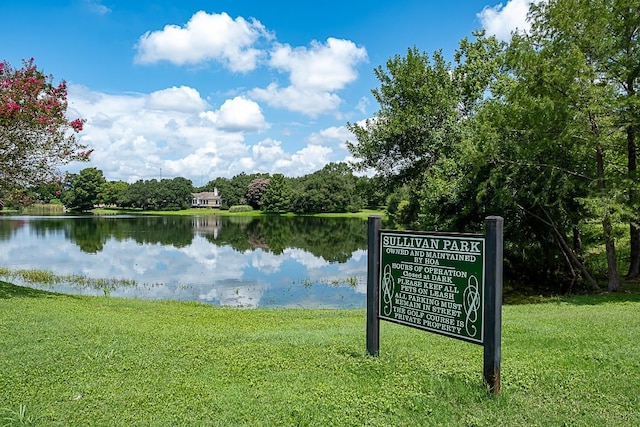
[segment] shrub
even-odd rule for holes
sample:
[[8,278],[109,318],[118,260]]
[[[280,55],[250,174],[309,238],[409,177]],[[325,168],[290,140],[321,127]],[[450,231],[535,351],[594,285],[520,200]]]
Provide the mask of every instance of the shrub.
[[230,213],[247,212],[253,211],[253,208],[251,206],[247,205],[234,205],[229,208],[229,211]]

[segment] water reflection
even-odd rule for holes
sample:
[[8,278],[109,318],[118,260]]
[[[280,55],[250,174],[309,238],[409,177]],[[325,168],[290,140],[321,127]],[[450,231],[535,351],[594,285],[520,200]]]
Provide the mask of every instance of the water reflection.
[[[0,217],[0,265],[13,270],[46,270],[62,276],[80,275],[91,278],[135,280],[137,287],[122,286],[107,290],[111,295],[155,299],[193,300],[238,307],[324,307],[329,308],[364,307],[366,286],[366,221],[303,217],[170,217],[123,217],[37,217]],[[53,286],[53,290],[70,293],[102,294],[106,289],[61,283]],[[11,282],[22,284],[20,279],[12,277]]]

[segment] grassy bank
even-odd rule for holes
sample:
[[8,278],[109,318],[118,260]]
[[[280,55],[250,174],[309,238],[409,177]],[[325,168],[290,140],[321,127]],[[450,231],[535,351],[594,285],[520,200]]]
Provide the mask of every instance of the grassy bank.
[[105,297],[64,296],[26,289],[0,282],[0,425],[107,425],[128,426],[205,425],[414,426],[418,425],[591,426],[640,425],[640,294],[566,298],[547,303],[503,307],[502,396],[489,396],[482,383],[482,347],[384,322],[381,326],[381,357],[369,358],[365,351],[365,312],[361,310],[236,310],[191,303],[128,300]]
[[[212,215],[225,216],[267,216],[272,214],[267,213],[257,210],[245,212],[229,212],[228,210],[212,209],[195,208],[173,211],[145,211],[138,209],[104,208],[97,208],[90,211],[95,215],[111,215],[124,214],[147,215],[164,215],[187,216],[193,216],[197,215],[202,216]],[[307,216],[322,217],[351,218],[358,218],[365,219],[372,215],[379,215],[385,218],[385,212],[380,210],[364,210],[357,212],[334,213],[316,214]],[[296,216],[292,212],[281,216]]]
[[[96,215],[158,215],[181,216],[207,216],[211,215],[224,216],[247,216],[249,217],[274,215],[257,210],[242,212],[231,212],[228,210],[201,208],[192,208],[180,210],[148,210],[124,208],[114,208],[106,207],[92,209],[89,213]],[[59,204],[35,204],[21,211],[13,209],[3,208],[1,212],[7,214],[60,214],[64,213],[63,206]],[[364,209],[358,212],[326,213],[307,215],[304,216],[323,217],[348,218],[357,218],[366,219],[372,215],[378,215],[385,218],[386,214],[384,210],[378,210]],[[281,216],[297,216],[293,213],[281,214]]]

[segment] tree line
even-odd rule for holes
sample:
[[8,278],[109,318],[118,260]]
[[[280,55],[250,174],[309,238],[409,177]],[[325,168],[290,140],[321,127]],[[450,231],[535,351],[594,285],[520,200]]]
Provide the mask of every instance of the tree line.
[[184,178],[140,180],[130,184],[123,181],[107,181],[102,171],[95,167],[84,168],[77,174],[67,174],[60,184],[39,185],[20,191],[21,197],[9,201],[19,207],[36,201],[62,203],[68,210],[87,211],[97,206],[108,206],[149,210],[182,210],[190,207],[193,193],[217,190],[222,198],[221,209],[228,209],[234,206],[249,206],[253,209],[271,213],[295,212],[299,214],[357,212],[366,207],[378,208],[384,205],[386,196],[381,190],[377,180],[364,176],[356,176],[350,166],[344,163],[331,163],[316,172],[300,177],[287,177],[281,174],[256,173],[252,174],[241,173],[231,178],[218,177],[201,187],[193,187],[191,180]]

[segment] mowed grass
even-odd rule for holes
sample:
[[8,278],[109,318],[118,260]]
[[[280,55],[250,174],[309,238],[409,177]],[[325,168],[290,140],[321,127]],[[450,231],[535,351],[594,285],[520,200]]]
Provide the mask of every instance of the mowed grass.
[[27,289],[0,282],[0,425],[96,426],[363,426],[640,426],[640,294],[563,298],[544,303],[503,307],[502,395],[490,396],[482,382],[482,347],[382,321],[379,358],[366,356],[365,310],[239,310],[192,303],[61,295]]
[[[144,211],[140,209],[112,208],[96,208],[90,211],[95,215],[112,215],[125,214],[146,215],[191,216],[230,216],[253,217],[271,216],[294,217],[298,215],[291,212],[284,214],[274,214],[257,210],[238,212],[231,212],[227,210],[203,208],[192,208],[180,210],[168,211],[158,211],[150,210]],[[302,216],[320,217],[331,218],[354,218],[366,220],[371,215],[381,216],[383,219],[387,216],[384,210],[379,210],[363,209],[357,212],[327,213],[307,214],[299,215]]]

